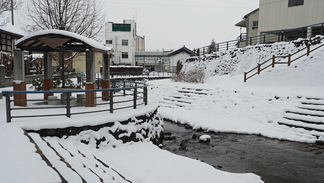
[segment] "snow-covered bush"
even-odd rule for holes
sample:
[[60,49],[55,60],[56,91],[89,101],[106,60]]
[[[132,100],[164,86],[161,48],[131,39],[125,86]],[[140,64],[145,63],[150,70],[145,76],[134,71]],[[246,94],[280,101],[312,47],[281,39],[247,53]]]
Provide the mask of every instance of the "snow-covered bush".
[[200,69],[193,69],[195,70],[190,70],[187,72],[183,72],[183,71],[176,75],[173,79],[173,80],[177,82],[181,82],[198,83],[204,83],[205,77],[205,75],[204,70]]

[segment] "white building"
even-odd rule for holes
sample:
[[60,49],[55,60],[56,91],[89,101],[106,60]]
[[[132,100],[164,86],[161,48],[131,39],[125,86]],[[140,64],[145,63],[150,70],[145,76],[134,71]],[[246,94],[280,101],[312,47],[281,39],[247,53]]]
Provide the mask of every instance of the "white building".
[[183,64],[184,64],[186,60],[190,57],[195,55],[195,53],[191,50],[183,46],[183,47],[177,50],[173,51],[167,55],[170,57],[170,71],[172,72],[176,72],[176,70],[177,62],[179,61]]
[[136,22],[133,20],[124,20],[123,23],[117,23],[109,22],[105,24],[105,31],[106,45],[107,47],[111,47],[113,50],[113,56],[112,60],[113,64],[118,65],[130,65],[134,66],[136,64],[135,59],[135,51],[138,50],[144,50],[145,48],[145,38],[143,37],[137,36],[136,26]]
[[170,57],[167,55],[172,51],[168,51],[162,50],[164,51],[137,51],[136,54],[136,62],[138,66],[142,66],[150,71],[163,72],[169,72],[170,70]]
[[[324,4],[324,0],[280,0],[282,1],[274,0],[260,0],[259,9],[260,12],[259,17],[259,24],[258,28],[259,34],[274,31],[290,29],[301,27],[308,26],[315,24],[324,23],[324,10],[323,12]],[[311,28],[309,28],[308,32],[311,37]]]
[[[247,44],[243,44],[243,46],[250,44],[249,42],[257,43],[257,41],[262,42],[274,42],[274,40],[281,41],[287,40],[291,40],[303,37],[303,38],[310,37],[321,34],[322,36],[324,33],[324,0],[259,0],[259,8],[255,10],[244,16],[242,21],[235,25],[241,27],[246,27],[246,36],[244,33],[240,35],[240,40],[243,42],[247,42]],[[246,37],[250,37],[269,34],[269,33],[278,35],[275,39],[273,35],[273,38],[265,37],[261,37],[258,41],[257,38],[248,40],[244,38]],[[270,41],[266,40],[272,39],[274,39]]]

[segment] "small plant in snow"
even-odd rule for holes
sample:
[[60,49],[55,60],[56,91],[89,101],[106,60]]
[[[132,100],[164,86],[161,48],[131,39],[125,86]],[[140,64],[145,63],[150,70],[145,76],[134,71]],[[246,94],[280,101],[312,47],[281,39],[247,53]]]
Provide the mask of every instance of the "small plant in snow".
[[174,81],[179,82],[197,83],[204,83],[205,75],[204,70],[200,69],[193,69],[195,70],[191,70],[187,72],[182,71],[173,78]]

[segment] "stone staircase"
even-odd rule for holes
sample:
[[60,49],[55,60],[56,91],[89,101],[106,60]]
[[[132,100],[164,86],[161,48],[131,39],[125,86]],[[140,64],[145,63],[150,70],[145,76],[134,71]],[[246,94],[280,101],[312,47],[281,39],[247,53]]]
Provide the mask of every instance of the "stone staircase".
[[122,175],[114,169],[98,158],[92,154],[83,150],[79,149],[75,146],[69,144],[65,144],[53,138],[44,138],[35,133],[27,133],[24,135],[28,136],[32,143],[34,143],[37,149],[37,153],[39,153],[43,160],[58,174],[63,182],[96,182],[100,183],[105,182],[128,183],[132,181],[127,179]]
[[283,118],[278,121],[279,125],[284,125],[298,129],[302,129],[306,130],[311,134],[319,139],[320,137],[324,138],[324,98],[302,98],[299,105],[297,105],[295,109],[287,110]]
[[195,101],[212,94],[212,90],[211,89],[207,89],[193,88],[182,87],[175,92],[166,97],[161,101],[160,100],[159,105],[160,107],[175,108],[186,108],[191,106],[191,104],[195,102]]

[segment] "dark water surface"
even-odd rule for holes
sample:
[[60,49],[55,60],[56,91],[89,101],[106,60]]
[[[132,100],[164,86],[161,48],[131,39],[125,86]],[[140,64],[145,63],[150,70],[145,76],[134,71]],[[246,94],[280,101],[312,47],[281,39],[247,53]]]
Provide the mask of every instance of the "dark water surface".
[[[208,133],[211,137],[210,143],[199,143],[199,137],[205,132],[195,132],[190,129],[165,121],[164,127],[166,135],[163,144],[163,149],[167,150],[176,154],[195,159],[198,159],[211,165],[218,169],[230,172],[241,173],[249,172],[261,176],[263,181],[267,183],[324,183],[324,146],[313,144],[309,144],[275,140],[263,137],[251,135],[243,135],[223,133]],[[194,135],[198,138],[193,138]]]

